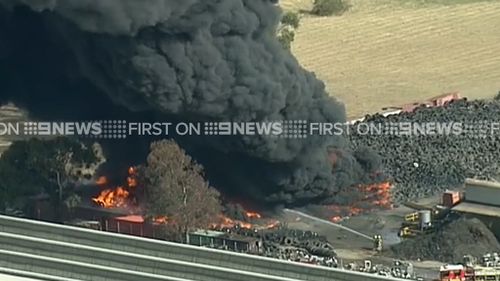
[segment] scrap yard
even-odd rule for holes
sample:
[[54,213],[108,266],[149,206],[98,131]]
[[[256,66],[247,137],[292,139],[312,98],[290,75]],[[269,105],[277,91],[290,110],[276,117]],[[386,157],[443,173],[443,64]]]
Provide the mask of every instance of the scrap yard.
[[500,1],[494,0],[121,0],[54,1],[0,0],[0,280],[70,281],[500,281],[500,32]]

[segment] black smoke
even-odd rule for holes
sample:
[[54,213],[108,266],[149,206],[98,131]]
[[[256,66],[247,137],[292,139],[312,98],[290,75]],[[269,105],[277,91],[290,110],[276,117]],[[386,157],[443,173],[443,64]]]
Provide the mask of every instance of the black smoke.
[[[281,11],[271,0],[0,0],[0,85],[2,101],[13,101],[29,110],[35,116],[52,119],[92,117],[111,118],[125,114],[189,121],[239,121],[307,120],[311,122],[345,122],[345,110],[343,105],[327,94],[323,83],[311,73],[303,69],[292,55],[281,47],[275,37]],[[377,169],[369,154],[352,152],[342,137],[311,137],[303,140],[257,137],[210,138],[192,137],[178,140],[206,167],[208,176],[215,184],[235,194],[246,194],[254,199],[291,204],[335,201],[335,194],[367,179],[367,175]],[[355,155],[361,156],[360,163]],[[336,160],[332,167],[332,157]]]

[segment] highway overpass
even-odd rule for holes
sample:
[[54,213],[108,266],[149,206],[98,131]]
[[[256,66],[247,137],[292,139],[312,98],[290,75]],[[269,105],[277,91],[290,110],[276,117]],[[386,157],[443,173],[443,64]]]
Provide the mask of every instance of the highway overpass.
[[400,280],[380,276],[318,266],[284,261],[262,257],[143,238],[37,221],[4,216],[0,216],[0,274],[25,277],[35,280],[66,281],[84,280],[121,281],[154,281],[158,280],[189,281],[295,281],[301,280],[322,281],[357,281]]

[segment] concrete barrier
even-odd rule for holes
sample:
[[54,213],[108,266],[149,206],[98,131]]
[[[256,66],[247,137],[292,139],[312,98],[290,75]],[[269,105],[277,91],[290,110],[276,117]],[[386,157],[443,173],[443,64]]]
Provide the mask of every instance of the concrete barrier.
[[58,259],[3,250],[0,250],[0,268],[7,268],[15,270],[36,272],[44,275],[65,277],[78,280],[121,281],[194,281],[189,279],[163,276],[138,272],[131,270],[116,269],[97,265],[88,264],[66,260]]
[[336,280],[341,281],[400,280],[402,279],[389,278],[375,275],[299,263],[295,263],[279,260],[218,250],[142,238],[98,231],[87,229],[47,223],[43,222],[10,217],[0,216],[0,232],[16,234],[38,238],[55,240],[63,242],[138,254],[154,257],[188,262],[257,273],[293,279],[317,281],[331,281]]
[[75,280],[77,279],[59,277],[51,275],[37,273],[21,270],[10,269],[5,267],[0,267],[0,280],[4,281],[15,280],[16,280],[16,276],[22,279],[25,278],[28,280],[45,281],[82,281],[80,280]]
[[114,250],[104,249],[67,243],[0,232],[0,249],[5,250],[53,258],[97,265],[118,269],[126,269],[141,272],[196,280],[211,281],[300,281],[300,280],[274,276],[238,270],[193,263],[184,261],[174,260],[122,252]]

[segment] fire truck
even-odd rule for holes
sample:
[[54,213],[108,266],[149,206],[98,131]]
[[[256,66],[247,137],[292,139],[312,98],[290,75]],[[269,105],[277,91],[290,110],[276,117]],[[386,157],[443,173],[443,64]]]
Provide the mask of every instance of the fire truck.
[[439,281],[466,281],[466,268],[462,265],[443,265],[445,266],[441,266],[439,276]]
[[440,268],[440,276],[439,281],[500,281],[500,255],[496,253],[492,254],[488,254],[483,256],[480,263],[478,265],[475,259],[469,256],[464,256],[464,265],[445,265]]

